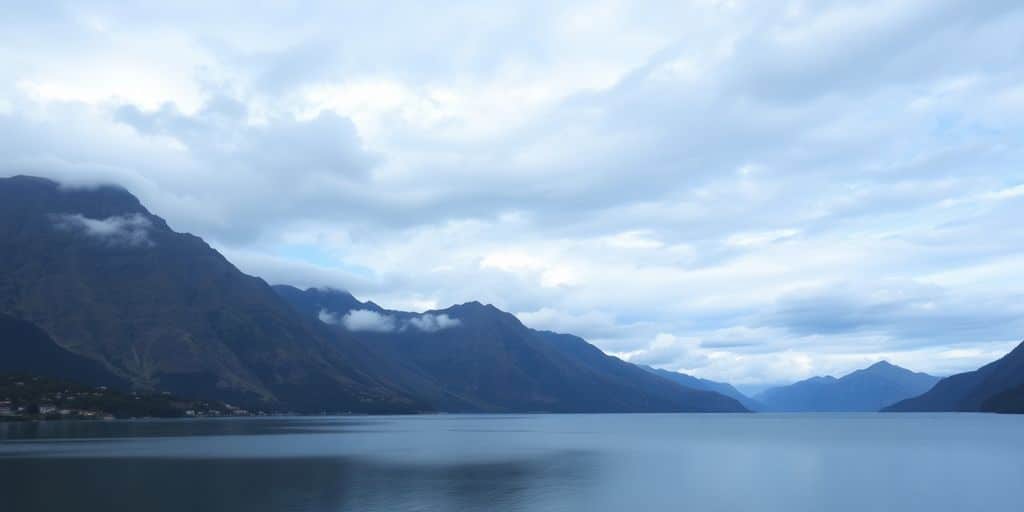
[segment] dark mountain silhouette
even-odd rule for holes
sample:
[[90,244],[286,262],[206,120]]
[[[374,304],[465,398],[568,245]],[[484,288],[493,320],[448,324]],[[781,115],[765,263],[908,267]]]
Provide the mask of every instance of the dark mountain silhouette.
[[128,382],[114,375],[97,362],[72,353],[60,347],[43,331],[31,323],[0,313],[0,374],[17,374],[66,379],[78,383],[91,385],[124,388],[128,387]]
[[118,187],[67,188],[45,179],[22,176],[0,179],[0,312],[33,324],[61,348],[99,364],[106,371],[129,382],[134,388],[163,390],[187,397],[195,396],[302,411],[412,411],[427,407],[371,371],[378,364],[369,351],[353,340],[325,336],[298,315],[263,280],[243,274],[197,236],[173,232],[162,219],[148,212],[133,195]]
[[757,395],[755,399],[764,406],[764,410],[782,412],[813,412],[878,411],[883,407],[908,397],[915,396],[931,388],[940,378],[922,373],[917,373],[882,361],[867,368],[855,371],[839,379],[829,376],[812,378],[786,386],[769,389]]
[[994,394],[983,402],[981,407],[981,411],[986,412],[1007,413],[1014,414],[1024,414],[1024,385],[1020,385]]
[[[744,411],[737,401],[717,393],[683,387],[602,352],[582,339],[574,336],[530,329],[513,316],[490,305],[472,302],[419,314],[386,310],[374,304],[360,302],[345,291],[310,289],[304,291],[288,286],[278,286],[274,289],[310,320],[316,319],[330,326],[339,337],[357,335],[382,358],[401,362],[407,372],[428,383],[421,391],[427,400],[446,411],[501,412],[561,412]],[[358,317],[375,319],[374,330],[350,331],[369,326],[355,322]]]
[[924,394],[898,402],[885,409],[890,412],[956,411],[963,412],[1005,412],[1024,413],[1024,342],[1000,359],[971,372],[962,373],[945,378]]
[[647,366],[643,366],[643,368],[660,376],[667,379],[689,388],[711,391],[730,397],[738,401],[747,409],[753,411],[761,410],[763,406],[753,399],[747,396],[728,383],[715,381],[696,377],[683,373]]

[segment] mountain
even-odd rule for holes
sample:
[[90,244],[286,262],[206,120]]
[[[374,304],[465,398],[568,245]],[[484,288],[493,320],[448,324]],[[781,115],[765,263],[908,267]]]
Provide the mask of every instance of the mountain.
[[276,286],[275,290],[310,321],[320,321],[339,337],[357,335],[383,359],[401,362],[406,374],[415,376],[425,384],[417,389],[424,398],[441,410],[455,412],[735,412],[746,410],[736,400],[714,392],[693,389],[679,385],[602,352],[577,336],[529,329],[515,317],[493,306],[472,302],[419,314],[384,309],[372,303],[360,302],[344,291],[316,289],[302,290],[288,286]]
[[982,403],[981,407],[981,411],[986,412],[990,412],[1014,414],[1024,414],[1024,384],[998,392],[991,396]]
[[420,314],[390,311],[342,292],[269,287],[263,280],[244,274],[198,237],[174,231],[126,190],[115,186],[66,187],[42,178],[21,176],[0,179],[0,370],[111,383],[140,391],[167,391],[179,396],[219,400],[257,408],[298,411],[411,412],[427,410],[507,412],[544,411],[560,412],[743,411],[739,402],[716,393],[686,388],[610,356],[575,336],[531,330],[509,314],[475,302]]
[[33,324],[5,314],[0,313],[0,363],[0,374],[20,374],[63,379],[82,384],[123,388],[129,387],[127,381],[114,375],[97,362],[75,354],[60,347],[44,332]]
[[662,377],[689,388],[702,390],[711,391],[730,397],[736,400],[749,410],[754,411],[760,410],[764,407],[753,399],[745,395],[730,384],[696,377],[683,373],[647,366],[643,366],[644,369]]
[[[46,351],[89,361],[136,389],[168,391],[184,397],[197,397],[297,411],[406,412],[428,407],[372,370],[387,366],[356,340],[328,335],[301,317],[262,280],[242,273],[197,236],[174,232],[164,220],[148,212],[134,196],[119,187],[68,188],[42,178],[19,176],[0,179],[0,314],[31,324],[11,327],[30,333],[42,347],[48,339],[60,350],[41,348],[26,365],[46,358]],[[12,342],[5,336],[0,360],[25,351],[25,335]]]
[[926,393],[904,400],[884,409],[889,412],[957,411],[962,412],[1005,412],[1024,413],[1024,341],[1012,351],[998,360],[973,371],[954,375],[941,380]]
[[764,405],[765,410],[783,412],[821,412],[874,411],[905,398],[914,396],[929,390],[940,378],[922,373],[917,373],[882,361],[867,368],[857,370],[839,379],[829,376],[812,378],[786,386],[768,389],[754,398]]

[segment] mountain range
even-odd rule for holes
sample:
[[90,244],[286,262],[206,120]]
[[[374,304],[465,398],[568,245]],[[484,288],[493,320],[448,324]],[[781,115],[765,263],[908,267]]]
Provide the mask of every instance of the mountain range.
[[115,186],[67,187],[43,178],[21,176],[0,179],[0,325],[0,360],[7,361],[7,371],[30,370],[49,375],[73,368],[89,381],[119,382],[128,387],[301,412],[336,411],[369,412],[463,411],[486,412],[622,412],[745,411],[737,401],[719,393],[685,387],[606,354],[576,336],[528,329],[511,314],[474,302],[423,313],[388,311],[339,291],[269,286],[264,280],[244,274],[199,237],[174,231],[126,190]]
[[937,412],[942,411],[1020,413],[1024,413],[1024,341],[1012,351],[1000,359],[973,371],[954,375],[941,380],[926,393],[896,403],[886,408],[887,412]]
[[873,412],[903,399],[916,396],[929,390],[940,378],[926,374],[918,373],[882,361],[863,369],[858,370],[840,378],[828,376],[811,378],[790,385],[768,389],[754,397],[765,411],[786,412]]
[[120,388],[168,392],[187,398],[216,400],[282,411],[388,413],[439,412],[733,412],[748,411],[966,411],[1024,412],[1024,343],[999,360],[977,370],[942,379],[881,362],[840,378],[817,377],[747,397],[730,385],[675,372],[636,365],[608,355],[577,336],[528,328],[513,315],[474,301],[422,313],[390,310],[337,289],[276,286],[242,272],[197,236],[176,232],[125,189],[115,186],[67,187],[41,177],[0,178],[0,373],[24,373]]
[[362,303],[345,291],[316,289],[301,290],[288,286],[276,286],[275,290],[311,322],[318,321],[339,336],[359,335],[379,358],[400,362],[402,374],[415,376],[419,381],[417,391],[442,410],[474,412],[521,412],[540,411],[563,412],[613,411],[622,412],[664,411],[738,411],[744,408],[734,400],[714,392],[679,385],[651,374],[636,366],[607,355],[577,336],[529,329],[514,316],[490,305],[473,302],[421,313],[386,310],[371,302]]

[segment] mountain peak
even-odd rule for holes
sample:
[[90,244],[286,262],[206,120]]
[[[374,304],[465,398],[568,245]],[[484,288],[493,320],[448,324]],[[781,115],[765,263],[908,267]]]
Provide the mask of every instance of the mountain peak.
[[906,370],[903,368],[892,364],[886,360],[881,360],[869,366],[864,369],[871,370],[886,370],[895,369]]
[[39,189],[58,189],[70,191],[109,191],[134,197],[127,189],[119,185],[111,183],[82,183],[78,184],[72,183],[59,182],[49,178],[38,176],[20,174],[4,178],[0,177],[0,184],[27,187],[31,187]]
[[802,412],[813,411],[876,411],[887,405],[903,399],[921,394],[933,386],[939,378],[921,373],[916,373],[883,360],[862,369],[854,371],[838,379],[830,376],[812,378],[790,385],[767,390],[756,397],[770,410]]
[[441,311],[455,311],[480,314],[497,313],[509,314],[490,304],[484,304],[476,300],[451,306]]
[[332,287],[310,287],[304,292],[318,295],[324,297],[339,297],[349,299],[355,299],[355,295],[344,289]]
[[448,314],[465,322],[473,324],[488,324],[494,322],[506,324],[515,325],[521,328],[525,328],[519,320],[512,314],[504,311],[491,304],[485,304],[478,301],[471,301],[465,303],[454,305],[444,309],[431,311],[428,313],[443,314]]
[[924,373],[917,372],[891,363],[886,360],[882,360],[860,370],[855,371],[843,378],[867,374],[876,375],[885,375],[893,377],[908,376],[931,376]]
[[0,178],[0,181],[5,181],[10,183],[42,186],[40,185],[58,186],[58,183],[50,179],[36,176],[18,174],[14,176],[4,178]]
[[106,184],[84,185],[69,185],[46,178],[26,175],[19,175],[0,179],[0,202],[4,207],[0,211],[36,214],[76,214],[93,219],[101,219],[129,214],[138,214],[151,215],[143,206],[137,197],[121,186]]
[[292,302],[299,302],[303,304],[305,309],[316,311],[325,310],[331,313],[342,315],[352,310],[369,309],[380,312],[384,310],[372,302],[361,302],[346,290],[328,287],[311,287],[304,290],[288,285],[276,285],[272,288],[280,295]]
[[831,375],[826,375],[824,376],[815,376],[807,379],[801,382],[811,383],[832,382],[838,380],[837,378]]

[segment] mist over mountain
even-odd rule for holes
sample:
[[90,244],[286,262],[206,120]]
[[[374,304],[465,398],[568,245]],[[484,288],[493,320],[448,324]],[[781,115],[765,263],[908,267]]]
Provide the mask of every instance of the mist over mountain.
[[419,391],[442,410],[466,412],[598,412],[686,412],[705,411],[732,412],[746,410],[736,400],[714,392],[681,386],[602,352],[577,336],[530,329],[523,325],[516,317],[493,306],[472,302],[422,313],[386,310],[372,303],[362,303],[344,291],[315,289],[301,290],[288,286],[275,286],[275,290],[310,320],[316,319],[340,336],[359,335],[381,358],[400,362],[408,372],[430,383]]
[[896,403],[884,410],[888,412],[944,412],[948,411],[969,412],[987,412],[1024,413],[1024,341],[1013,350],[1003,357],[974,371],[954,375],[943,379],[925,393]]
[[905,398],[915,396],[931,388],[940,378],[913,371],[882,361],[863,369],[858,370],[840,378],[828,376],[811,378],[789,385],[769,389],[754,397],[767,411],[786,412],[873,412]]

